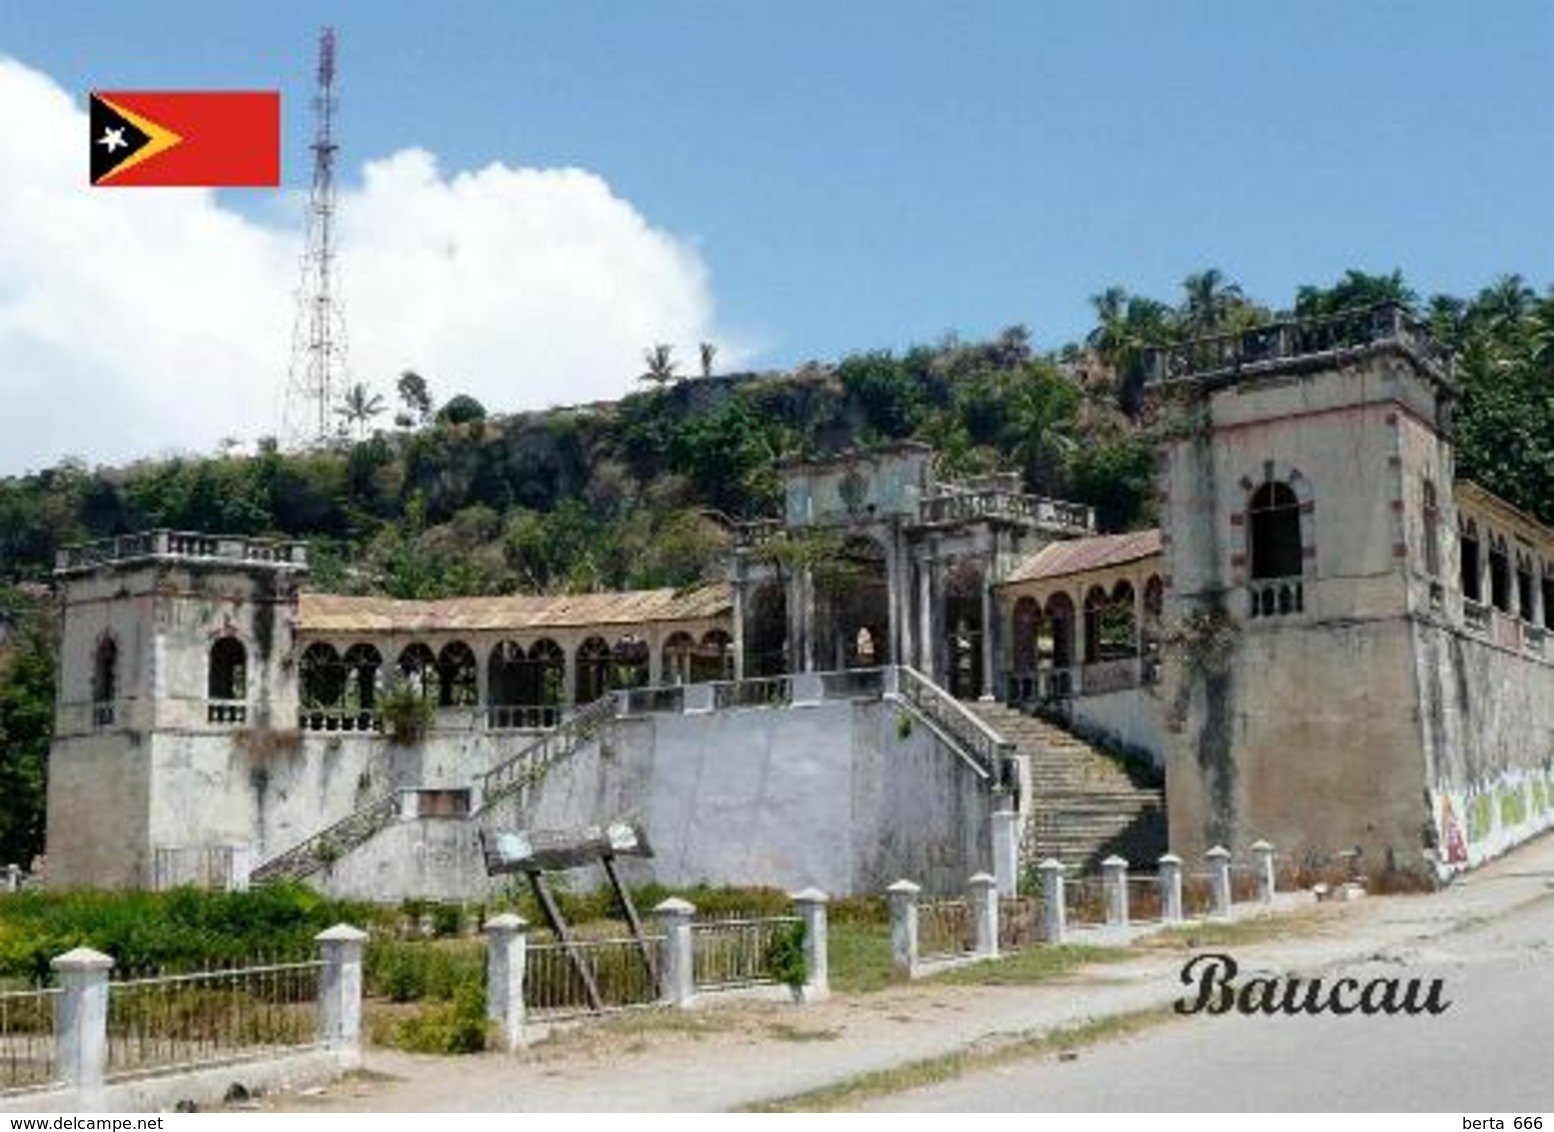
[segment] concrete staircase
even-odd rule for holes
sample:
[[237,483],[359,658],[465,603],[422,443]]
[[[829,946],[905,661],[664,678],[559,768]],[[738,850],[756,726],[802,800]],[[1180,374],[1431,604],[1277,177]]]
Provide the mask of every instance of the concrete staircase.
[[1097,871],[1103,858],[1117,853],[1137,868],[1153,868],[1159,856],[1166,851],[1166,825],[1163,790],[1136,786],[1117,761],[1062,727],[1002,704],[980,702],[970,705],[997,733],[1016,744],[1020,754],[1030,757],[1033,791],[1024,853],[1032,863],[1052,856],[1083,871]]

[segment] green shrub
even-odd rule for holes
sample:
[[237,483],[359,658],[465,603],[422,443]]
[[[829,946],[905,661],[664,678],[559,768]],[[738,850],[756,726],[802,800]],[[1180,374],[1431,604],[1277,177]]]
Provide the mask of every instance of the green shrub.
[[486,1014],[486,999],[483,979],[461,983],[451,1002],[431,1004],[423,1007],[415,1015],[400,1022],[393,1028],[390,1038],[393,1045],[411,1052],[438,1054],[479,1053],[485,1048],[489,1024]]
[[804,949],[805,929],[802,922],[782,926],[768,945],[766,960],[773,977],[778,981],[796,990],[804,986],[808,978],[807,962]]

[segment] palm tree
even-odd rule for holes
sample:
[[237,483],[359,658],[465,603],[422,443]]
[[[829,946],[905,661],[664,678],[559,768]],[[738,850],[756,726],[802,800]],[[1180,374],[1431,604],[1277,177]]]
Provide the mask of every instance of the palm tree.
[[707,378],[712,376],[714,360],[718,351],[717,346],[710,342],[702,341],[699,346],[701,370],[702,377]]
[[644,359],[648,368],[646,372],[640,376],[639,380],[651,381],[662,386],[674,381],[677,364],[672,357],[673,347],[667,344],[656,344],[644,351]]
[[1183,329],[1189,336],[1213,334],[1227,327],[1235,311],[1245,304],[1245,297],[1240,285],[1229,281],[1222,271],[1216,268],[1210,268],[1189,275],[1183,282],[1184,300],[1180,313]]
[[367,425],[371,419],[385,411],[386,407],[382,395],[373,393],[362,383],[357,383],[346,391],[341,404],[335,411],[337,416],[342,417],[345,428],[355,425],[358,437],[364,436]]

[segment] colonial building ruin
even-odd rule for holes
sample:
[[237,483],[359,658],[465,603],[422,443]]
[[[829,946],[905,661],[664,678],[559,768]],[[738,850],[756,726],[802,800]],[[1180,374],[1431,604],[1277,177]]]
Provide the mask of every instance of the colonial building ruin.
[[1313,865],[1358,852],[1363,867],[1447,877],[1554,822],[1554,533],[1452,473],[1450,360],[1397,308],[1384,308],[1200,341],[1154,354],[1146,402],[1159,438],[1159,530],[1099,535],[1085,506],[1022,494],[1015,477],[942,478],[927,447],[911,443],[784,465],[784,514],[738,529],[722,581],[691,591],[407,601],[307,593],[304,545],[156,531],[63,550],[55,571],[65,613],[47,839],[52,884],[239,884],[291,876],[364,897],[473,896],[486,890],[474,836],[482,828],[641,820],[659,851],[640,876],[871,891],[904,874],[948,890],[990,864],[998,824],[1021,830],[1027,858],[1056,854],[1077,866],[1117,850],[1146,865],[1167,846],[1184,855],[1265,838]]

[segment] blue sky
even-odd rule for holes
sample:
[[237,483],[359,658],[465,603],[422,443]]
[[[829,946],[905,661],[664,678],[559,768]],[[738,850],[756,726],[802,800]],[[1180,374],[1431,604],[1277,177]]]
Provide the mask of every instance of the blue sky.
[[[286,100],[286,180],[305,185],[309,82],[318,25],[339,27],[344,182],[359,183],[362,162],[416,146],[435,153],[441,170],[577,166],[598,176],[646,220],[699,252],[719,327],[750,366],[774,366],[1028,323],[1043,347],[1081,336],[1090,325],[1087,297],[1113,282],[1170,299],[1188,271],[1218,265],[1260,299],[1285,304],[1299,283],[1332,280],[1349,267],[1403,271],[1420,291],[1471,292],[1507,270],[1547,285],[1554,242],[1545,197],[1554,168],[1549,4],[1141,2],[1079,4],[868,2],[709,3],[181,4],[163,2],[59,6],[11,0],[0,11],[0,50],[69,90],[281,86]],[[222,194],[222,205],[253,217],[273,213],[275,201],[255,194]],[[353,322],[353,340],[374,333]]]

